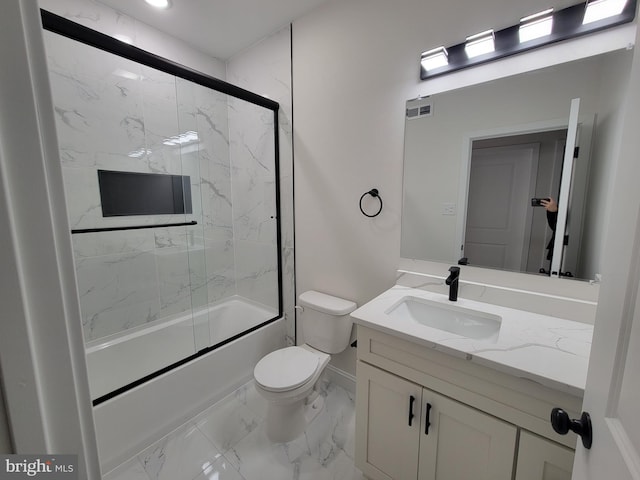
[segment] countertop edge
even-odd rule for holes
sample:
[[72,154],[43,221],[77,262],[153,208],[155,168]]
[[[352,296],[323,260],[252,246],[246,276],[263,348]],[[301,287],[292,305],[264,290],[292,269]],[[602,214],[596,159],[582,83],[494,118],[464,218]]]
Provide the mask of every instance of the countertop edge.
[[468,361],[480,366],[492,369],[505,374],[534,382],[548,388],[555,390],[580,398],[584,397],[584,388],[577,386],[568,384],[531,372],[470,353],[464,352],[447,346],[434,341],[413,336],[402,332],[352,315],[355,324],[364,326],[372,329],[428,348],[454,357]]

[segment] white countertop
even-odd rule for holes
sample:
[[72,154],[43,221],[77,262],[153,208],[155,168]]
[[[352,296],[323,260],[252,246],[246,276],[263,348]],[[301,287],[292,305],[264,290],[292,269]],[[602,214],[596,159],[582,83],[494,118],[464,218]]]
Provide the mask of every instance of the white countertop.
[[418,289],[396,285],[351,313],[355,323],[375,329],[478,364],[515,376],[529,379],[554,389],[581,397],[584,393],[593,331],[593,325],[460,298],[454,304],[460,307],[501,316],[502,321],[497,342],[470,339],[465,337],[420,324],[408,318],[393,318],[385,313],[406,297],[415,297],[451,305],[447,296]]

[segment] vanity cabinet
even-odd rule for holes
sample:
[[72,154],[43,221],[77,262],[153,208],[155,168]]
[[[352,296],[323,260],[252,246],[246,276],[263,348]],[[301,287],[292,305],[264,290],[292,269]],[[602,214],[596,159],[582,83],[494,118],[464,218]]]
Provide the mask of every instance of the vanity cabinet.
[[358,397],[363,398],[366,403],[363,414],[366,418],[364,429],[366,451],[364,461],[367,468],[360,467],[370,478],[387,480],[416,478],[421,480],[486,478],[490,479],[511,478],[514,455],[516,447],[517,429],[512,425],[372,366],[362,363],[358,367]]
[[575,438],[557,436],[549,424],[549,413],[554,406],[563,405],[573,412],[580,410],[581,399],[543,386],[539,384],[496,371],[444,353],[359,325],[356,404],[356,465],[371,480],[512,480],[570,480]]

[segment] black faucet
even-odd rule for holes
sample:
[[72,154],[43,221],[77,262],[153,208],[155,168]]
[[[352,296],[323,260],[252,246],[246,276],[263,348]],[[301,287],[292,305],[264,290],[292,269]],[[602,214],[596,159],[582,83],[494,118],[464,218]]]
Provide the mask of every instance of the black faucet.
[[458,287],[460,272],[460,267],[453,266],[449,268],[450,275],[445,281],[446,284],[450,286],[449,295],[449,301],[457,301],[458,291]]

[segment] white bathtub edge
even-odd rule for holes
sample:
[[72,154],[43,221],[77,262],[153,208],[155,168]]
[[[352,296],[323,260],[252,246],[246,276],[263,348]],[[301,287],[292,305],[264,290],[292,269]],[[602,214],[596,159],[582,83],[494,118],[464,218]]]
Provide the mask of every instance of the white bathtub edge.
[[[254,365],[266,354],[285,346],[285,322],[282,318],[201,357],[101,404],[94,408],[94,416],[101,467],[104,473],[111,470],[183,424],[252,378]],[[140,408],[147,404],[150,408]]]

